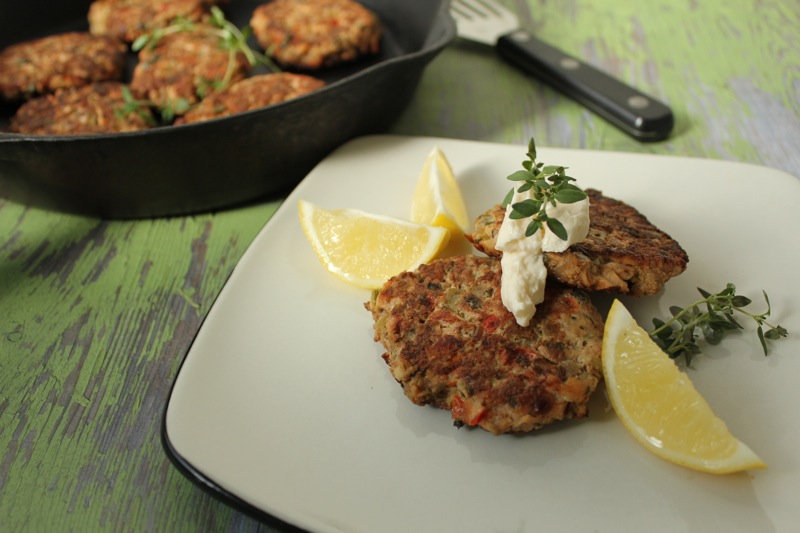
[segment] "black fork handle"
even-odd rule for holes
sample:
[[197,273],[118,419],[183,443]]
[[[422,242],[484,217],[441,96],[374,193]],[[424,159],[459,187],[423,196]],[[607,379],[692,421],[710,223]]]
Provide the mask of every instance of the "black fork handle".
[[497,50],[504,58],[580,103],[636,139],[647,142],[663,140],[668,137],[674,125],[674,119],[671,110],[664,104],[651,97],[535,38],[528,31],[518,30],[501,37],[497,44]]

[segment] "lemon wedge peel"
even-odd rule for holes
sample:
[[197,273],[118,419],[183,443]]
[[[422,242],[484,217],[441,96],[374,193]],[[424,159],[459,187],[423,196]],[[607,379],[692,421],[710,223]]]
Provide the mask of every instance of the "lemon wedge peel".
[[416,223],[444,227],[456,235],[463,235],[467,230],[470,224],[464,200],[457,180],[450,164],[444,153],[439,147],[435,146],[425,159],[414,192],[410,214],[410,220]]
[[608,396],[615,411],[627,429],[645,448],[664,459],[695,470],[717,474],[724,474],[753,469],[766,468],[766,464],[747,446],[732,435],[723,421],[715,415],[708,404],[688,378],[636,322],[621,302],[614,300],[605,323],[602,357],[603,369]]
[[445,228],[413,223],[397,218],[369,213],[355,209],[328,210],[301,199],[298,203],[298,211],[303,232],[321,263],[335,276],[351,285],[367,289],[378,289],[391,277],[407,270],[412,270],[434,258],[446,245],[449,239],[449,231]]

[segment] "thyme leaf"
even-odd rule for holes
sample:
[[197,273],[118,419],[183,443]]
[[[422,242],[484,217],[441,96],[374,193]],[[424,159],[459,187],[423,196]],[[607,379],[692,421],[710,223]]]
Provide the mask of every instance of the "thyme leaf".
[[767,341],[772,341],[788,336],[788,331],[780,325],[774,325],[767,321],[771,313],[771,306],[767,293],[762,291],[766,304],[766,310],[760,313],[752,313],[745,308],[752,303],[751,299],[743,295],[736,294],[735,284],[727,283],[726,287],[717,293],[711,293],[701,288],[697,288],[702,298],[685,307],[674,306],[670,308],[671,318],[665,321],[657,318],[652,319],[654,328],[648,335],[673,359],[683,356],[687,365],[691,364],[693,357],[702,352],[698,341],[698,331],[709,344],[718,344],[727,332],[745,329],[736,319],[736,314],[751,318],[757,325],[756,333],[765,356],[769,354]]
[[249,46],[248,41],[252,34],[252,27],[246,26],[241,29],[226,19],[222,10],[217,6],[211,6],[211,24],[218,29],[216,33],[221,39],[223,44],[223,48],[232,51],[231,58],[232,63],[236,52],[241,52],[252,66],[261,65],[266,66],[271,72],[280,72],[281,69],[273,62],[269,55],[270,51],[265,54],[260,53]]
[[248,25],[241,29],[227,19],[221,9],[217,6],[212,6],[210,10],[211,16],[207,24],[199,24],[182,17],[175,18],[171,24],[142,35],[133,41],[131,47],[134,52],[138,52],[146,47],[153,48],[166,36],[177,33],[195,31],[219,37],[219,48],[229,52],[228,68],[223,79],[216,82],[216,90],[220,90],[228,86],[235,68],[237,54],[241,53],[251,66],[263,65],[273,72],[280,72],[280,68],[274,63],[268,54],[264,54],[252,48],[248,43],[252,34],[252,30]]
[[[528,144],[527,160],[522,162],[523,170],[519,170],[506,177],[515,184],[503,200],[503,207],[507,207],[510,203],[512,209],[508,216],[512,219],[521,219],[532,218],[526,229],[526,236],[531,236],[545,226],[562,240],[568,240],[568,233],[565,227],[558,219],[548,216],[547,211],[548,206],[555,207],[557,203],[569,204],[578,202],[587,198],[586,193],[574,184],[576,180],[566,174],[566,167],[554,165],[545,165],[541,162],[536,162],[537,157],[535,143],[532,138]],[[515,192],[523,193],[531,191],[531,198],[511,204]]]
[[[131,47],[134,52],[140,51],[146,47],[152,49],[166,36],[182,32],[196,31],[219,37],[219,48],[228,52],[228,62],[225,74],[221,79],[198,79],[195,93],[200,101],[213,92],[221,91],[230,85],[236,68],[237,54],[242,54],[251,66],[264,65],[270,72],[280,72],[280,68],[271,60],[270,56],[253,49],[248,43],[253,31],[248,25],[241,29],[228,20],[218,5],[210,8],[211,16],[207,23],[199,24],[183,17],[177,17],[167,26],[155,29],[148,33],[143,34],[133,41]],[[161,116],[161,124],[169,124],[179,115],[184,114],[193,107],[184,97],[159,105],[148,100],[135,100],[126,89],[125,96],[126,103],[118,113],[126,114],[136,112],[147,118],[151,123],[155,122],[146,110],[148,108],[156,108]]]
[[[131,114],[136,114],[143,118],[150,126],[161,126],[169,124],[174,120],[176,116],[185,113],[191,106],[187,100],[183,98],[178,98],[160,106],[150,100],[142,99],[136,99],[132,94],[127,86],[123,86],[122,91],[124,104],[114,110],[116,116],[123,118]],[[161,120],[157,120],[151,112],[153,108],[157,109]]]
[[126,85],[121,87],[124,102],[121,107],[114,109],[115,116],[124,120],[128,115],[135,114],[145,120],[145,122],[151,126],[157,126],[156,121],[150,111],[150,106],[147,102],[135,99]]

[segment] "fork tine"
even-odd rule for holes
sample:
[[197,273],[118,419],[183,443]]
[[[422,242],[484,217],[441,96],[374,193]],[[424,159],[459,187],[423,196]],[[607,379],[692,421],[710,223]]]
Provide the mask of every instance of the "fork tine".
[[516,17],[511,11],[493,0],[453,0],[451,4],[451,8],[458,11],[463,16],[470,18],[476,15],[483,18],[492,17],[502,17],[500,18]]
[[495,45],[499,37],[518,28],[518,20],[515,14],[491,0],[452,0],[450,7],[450,12],[457,24],[460,36],[491,45]]
[[467,19],[471,19],[477,14],[474,8],[467,3],[467,0],[452,0],[450,6],[451,14],[456,15],[463,17]]

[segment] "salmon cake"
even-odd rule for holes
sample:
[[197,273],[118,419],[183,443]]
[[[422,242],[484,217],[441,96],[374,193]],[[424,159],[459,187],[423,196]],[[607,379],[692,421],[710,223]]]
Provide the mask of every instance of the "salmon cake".
[[353,61],[361,57],[376,54],[380,51],[382,30],[378,16],[354,0],[275,0],[257,7],[251,18],[250,24],[259,43],[283,67],[309,70],[332,66]]
[[123,84],[116,82],[101,82],[74,89],[66,89],[30,100],[22,104],[10,121],[9,131],[25,134],[60,135],[116,133],[147,129],[156,123],[148,107],[140,107],[130,110],[126,107],[127,102],[123,92]]
[[[562,253],[544,252],[544,262],[549,274],[565,284],[586,290],[624,294],[639,296],[656,294],[662,290],[666,282],[684,271],[690,258],[677,241],[655,226],[643,215],[634,208],[618,200],[605,196],[598,190],[586,189],[590,204],[590,224],[588,236]],[[473,234],[467,236],[477,249],[492,257],[501,257],[502,253],[495,248],[497,234],[505,216],[505,209],[498,204],[475,219]]]
[[194,22],[205,20],[208,16],[210,6],[219,3],[212,0],[94,0],[89,7],[88,18],[91,33],[97,35],[109,35],[130,43],[140,36],[169,25],[178,19]]
[[119,81],[123,75],[127,51],[126,45],[117,39],[104,36],[96,36],[86,32],[69,32],[9,46],[0,53],[0,97],[10,101],[20,101],[61,89],[80,87],[99,81]]
[[130,86],[131,91],[136,98],[145,100],[162,109],[168,108],[177,114],[184,112],[186,107],[196,104],[206,96],[222,88],[245,78],[249,72],[251,67],[244,54],[240,53],[231,56],[228,50],[224,49],[222,39],[215,34],[210,26],[198,25],[194,29],[164,36],[152,46],[145,46],[139,53],[139,61],[134,70]]
[[325,86],[325,82],[316,78],[302,74],[286,73],[275,73],[255,76],[242,80],[219,92],[213,94],[206,98],[197,106],[175,121],[175,125],[198,122],[244,112],[272,105],[310,93]]
[[528,327],[521,327],[502,303],[500,294],[501,262],[494,258],[468,255],[435,260],[390,279],[366,305],[374,319],[374,337],[386,350],[383,358],[406,396],[416,405],[429,405],[450,411],[457,426],[477,426],[495,434],[529,432],[556,421],[588,416],[588,399],[601,381],[601,351],[603,324],[600,314],[584,292],[548,281],[545,299]]

